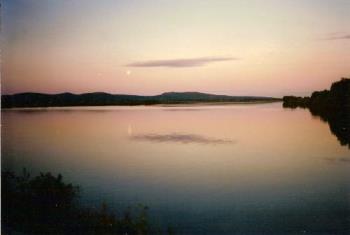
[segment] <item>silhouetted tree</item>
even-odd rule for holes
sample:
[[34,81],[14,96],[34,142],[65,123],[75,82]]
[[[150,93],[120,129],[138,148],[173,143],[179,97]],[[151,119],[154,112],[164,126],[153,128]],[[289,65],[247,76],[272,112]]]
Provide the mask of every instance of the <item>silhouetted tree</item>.
[[312,115],[316,116],[321,117],[321,120],[328,122],[328,123],[333,134],[336,135],[341,145],[346,145],[350,148],[350,78],[342,78],[341,80],[336,82],[332,84],[330,90],[317,91],[312,93],[311,97],[301,97],[287,96],[283,97],[283,107],[287,108],[308,107]]
[[147,214],[148,208],[140,204],[135,216],[132,216],[131,207],[125,211],[123,216],[119,220],[114,214],[109,211],[106,203],[102,203],[101,210],[95,210],[79,207],[77,201],[79,191],[79,187],[64,183],[62,175],[54,176],[50,173],[42,173],[38,176],[31,178],[30,174],[24,169],[21,176],[16,176],[13,172],[7,171],[2,172],[2,224],[5,230],[13,231],[14,230],[28,234],[130,234],[150,234],[150,228]]

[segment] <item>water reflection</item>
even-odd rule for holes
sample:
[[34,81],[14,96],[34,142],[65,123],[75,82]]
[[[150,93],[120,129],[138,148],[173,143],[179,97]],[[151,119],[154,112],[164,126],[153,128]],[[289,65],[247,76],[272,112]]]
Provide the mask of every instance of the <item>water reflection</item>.
[[[324,122],[328,123],[330,129],[332,134],[335,135],[342,146],[348,146],[350,149],[350,109],[349,109],[330,111],[314,108],[308,108],[308,109],[312,115],[312,116],[317,117]],[[303,107],[291,106],[283,104],[283,108],[290,109],[294,110],[298,108],[305,109],[308,107]]]
[[341,145],[345,146],[346,144],[350,149],[350,109],[348,110],[342,110],[334,112],[329,112],[312,109],[310,109],[311,114],[314,116],[318,116],[323,121],[328,123],[331,131],[337,138]]
[[[280,103],[272,104],[212,106],[190,107],[201,111],[189,112],[182,107],[78,107],[69,112],[63,112],[57,109],[46,112],[31,112],[5,111],[2,116],[2,167],[14,171],[27,167],[35,175],[42,171],[49,171],[55,174],[62,173],[69,182],[82,186],[81,203],[89,207],[98,206],[104,201],[117,211],[128,205],[144,204],[150,207],[150,220],[160,226],[174,225],[177,234],[251,234],[258,235],[303,234],[346,234],[349,230],[350,207],[349,202],[349,165],[347,161],[350,149],[341,146],[330,132],[328,125],[317,118],[313,118],[307,110],[282,109]],[[180,109],[175,112],[167,112],[168,109]]]
[[345,157],[333,158],[327,157],[329,158],[324,158],[324,160],[325,160],[332,163],[350,163],[350,158]]
[[137,141],[145,141],[161,143],[165,142],[169,142],[185,144],[193,143],[204,144],[233,144],[234,142],[233,140],[216,138],[193,134],[171,133],[169,134],[145,134],[131,135],[131,139]]

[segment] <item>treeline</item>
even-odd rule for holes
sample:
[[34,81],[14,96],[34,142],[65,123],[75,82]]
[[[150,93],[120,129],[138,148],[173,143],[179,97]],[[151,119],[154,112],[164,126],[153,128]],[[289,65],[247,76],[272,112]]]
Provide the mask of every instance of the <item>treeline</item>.
[[[142,205],[138,205],[134,210],[128,209],[119,214],[112,213],[104,202],[99,209],[90,209],[82,207],[79,203],[79,187],[64,183],[61,175],[54,176],[50,173],[42,173],[38,176],[32,178],[26,170],[23,170],[23,174],[19,176],[9,171],[2,172],[1,177],[2,196],[1,199],[1,210],[2,231],[6,234],[12,234],[12,232],[18,232],[26,234],[92,234],[96,235],[105,234],[115,235],[124,234],[132,235],[157,234],[163,234],[160,230],[151,229],[147,216],[148,208]],[[163,233],[171,234],[171,230],[169,229]]]
[[269,97],[239,96],[216,95],[196,92],[170,92],[152,96],[143,96],[131,95],[111,94],[100,92],[94,92],[96,93],[75,94],[69,93],[53,94],[31,93],[23,93],[11,95],[1,95],[2,108],[29,107],[53,107],[76,106],[96,106],[119,105],[142,105],[165,104],[180,104],[204,102],[245,102],[268,101],[276,101],[280,99]]
[[332,84],[330,90],[316,91],[312,93],[311,97],[306,97],[284,96],[283,99],[283,105],[286,107],[307,107],[313,110],[325,111],[327,110],[332,111],[348,109],[350,108],[350,78],[342,78],[341,80]]
[[295,108],[297,107],[308,108],[312,115],[320,117],[323,121],[327,121],[333,134],[336,135],[341,145],[346,145],[350,148],[350,78],[342,78],[341,80],[336,82],[332,84],[330,90],[318,91],[312,93],[311,97],[303,97],[287,96],[283,97],[283,106],[287,108]]
[[284,96],[283,99],[283,106],[286,107],[294,108],[298,107],[302,107],[304,108],[309,106],[310,102],[310,97],[304,97],[288,96]]

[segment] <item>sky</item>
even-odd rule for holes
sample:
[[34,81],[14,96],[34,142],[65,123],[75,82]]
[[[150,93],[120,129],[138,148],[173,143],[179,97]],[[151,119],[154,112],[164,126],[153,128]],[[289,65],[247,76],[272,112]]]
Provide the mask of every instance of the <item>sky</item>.
[[197,91],[217,94],[238,95],[280,96],[287,95],[310,95],[312,91],[329,88],[332,82],[350,76],[350,0],[344,0],[186,0],[99,0],[1,0],[1,90],[4,95],[25,92],[59,93],[64,92],[80,93],[101,91],[109,93],[151,95],[172,91]]

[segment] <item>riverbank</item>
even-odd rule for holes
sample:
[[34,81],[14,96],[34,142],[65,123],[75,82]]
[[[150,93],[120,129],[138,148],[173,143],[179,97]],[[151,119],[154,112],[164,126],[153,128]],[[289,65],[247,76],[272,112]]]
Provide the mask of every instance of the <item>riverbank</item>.
[[320,117],[322,121],[328,122],[332,133],[336,135],[341,145],[346,145],[350,148],[350,78],[342,78],[340,81],[334,82],[331,86],[330,90],[317,91],[312,93],[311,97],[303,97],[287,96],[283,97],[283,107],[288,108],[308,108],[312,115]]
[[17,175],[13,172],[7,171],[2,171],[1,176],[2,198],[2,211],[1,215],[2,227],[10,234],[98,234],[127,234],[131,235],[162,234],[170,234],[165,232],[151,228],[148,218],[148,207],[143,205],[138,205],[117,214],[111,211],[108,207],[106,203],[102,202],[100,208],[86,208],[81,206],[79,202],[79,193],[81,189],[77,186],[64,182],[62,175],[55,176],[50,173],[40,173],[40,175],[33,177],[24,169],[21,175]]

